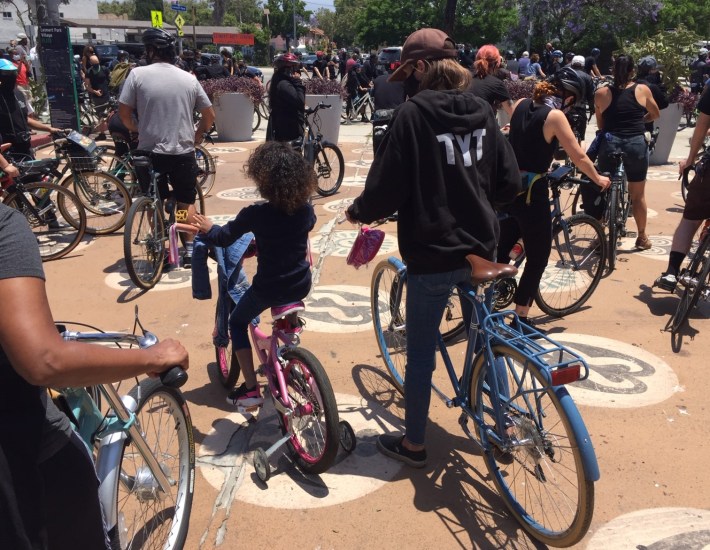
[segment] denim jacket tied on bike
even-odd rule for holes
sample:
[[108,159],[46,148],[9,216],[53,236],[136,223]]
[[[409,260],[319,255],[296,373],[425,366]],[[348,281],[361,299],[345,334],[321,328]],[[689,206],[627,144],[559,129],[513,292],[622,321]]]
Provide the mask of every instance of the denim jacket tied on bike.
[[251,285],[242,267],[242,259],[246,250],[253,239],[253,233],[246,233],[227,248],[217,247],[209,244],[205,238],[199,235],[195,238],[194,244],[192,268],[192,284],[193,298],[199,300],[212,299],[212,293],[207,262],[209,251],[213,249],[218,271],[218,295],[217,318],[216,324],[217,330],[213,338],[215,345],[226,346],[229,341],[228,328],[228,319],[231,308],[230,300],[236,304]]

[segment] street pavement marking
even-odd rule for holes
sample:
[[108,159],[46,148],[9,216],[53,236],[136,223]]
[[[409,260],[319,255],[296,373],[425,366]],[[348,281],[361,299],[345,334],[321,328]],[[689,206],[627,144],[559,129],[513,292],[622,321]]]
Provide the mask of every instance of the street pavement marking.
[[306,320],[306,330],[310,332],[331,333],[349,333],[372,331],[370,295],[370,287],[344,285],[331,286],[325,285],[319,285],[313,287],[309,296],[306,300],[306,311],[300,315]]
[[[208,483],[225,494],[225,484],[234,479],[233,472],[238,471],[238,477],[229,493],[231,498],[263,507],[285,509],[301,509],[333,506],[361,498],[377,490],[397,475],[403,465],[378,453],[375,441],[378,434],[396,429],[389,423],[361,397],[336,393],[340,420],[348,420],[356,434],[357,445],[353,453],[348,455],[340,446],[335,464],[324,474],[306,476],[289,460],[286,446],[276,451],[269,459],[273,475],[265,486],[259,481],[253,468],[252,453],[258,446],[266,449],[277,440],[280,433],[276,412],[268,398],[257,421],[246,425],[244,416],[235,413],[217,421],[205,438],[197,453],[197,464]],[[232,504],[224,501],[221,506]]]
[[586,550],[626,550],[630,549],[649,550],[701,550],[710,547],[710,511],[696,508],[653,508],[633,512],[619,516],[597,530],[586,545]]
[[576,404],[588,406],[615,408],[633,408],[660,403],[671,397],[677,390],[679,382],[674,372],[668,364],[658,357],[636,346],[612,339],[582,334],[557,333],[552,336],[556,341],[580,353],[590,367],[589,379],[566,385]]
[[[358,230],[336,230],[328,232],[319,232],[311,237],[311,251],[318,254],[344,258],[348,256],[355,240],[358,234]],[[398,250],[397,237],[387,233],[377,256],[390,256]]]

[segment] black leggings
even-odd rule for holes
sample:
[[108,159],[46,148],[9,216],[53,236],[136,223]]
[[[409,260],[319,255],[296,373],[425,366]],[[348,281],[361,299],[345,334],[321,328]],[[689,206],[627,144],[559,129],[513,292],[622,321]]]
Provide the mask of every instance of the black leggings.
[[58,452],[39,466],[44,484],[44,493],[43,510],[49,550],[103,549],[109,548],[98,493],[99,484],[92,461],[83,443],[73,432],[70,441]]
[[511,216],[499,222],[501,229],[498,250],[498,263],[510,263],[509,253],[518,238],[522,236],[526,257],[526,264],[519,282],[514,298],[514,304],[522,306],[530,306],[536,294],[550,255],[551,249],[552,228],[548,187],[545,179],[534,182],[532,190],[530,204],[526,204],[527,192],[518,196],[506,212]]

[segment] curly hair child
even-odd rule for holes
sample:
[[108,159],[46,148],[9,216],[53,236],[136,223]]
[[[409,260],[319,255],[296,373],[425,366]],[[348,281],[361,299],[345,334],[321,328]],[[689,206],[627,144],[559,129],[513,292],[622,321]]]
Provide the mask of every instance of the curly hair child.
[[258,244],[258,265],[251,286],[236,305],[229,320],[233,349],[244,376],[244,382],[229,394],[228,402],[239,407],[250,408],[261,406],[263,401],[255,373],[252,352],[248,334],[248,323],[267,308],[301,300],[310,292],[311,282],[310,264],[308,260],[308,236],[317,219],[309,200],[316,187],[315,173],[302,156],[286,143],[269,141],[256,148],[245,165],[245,174],[256,183],[257,189],[266,202],[251,205],[241,210],[235,219],[220,227],[204,216],[196,214],[194,224],[204,235],[205,240],[212,245],[227,247],[247,232],[253,233]]

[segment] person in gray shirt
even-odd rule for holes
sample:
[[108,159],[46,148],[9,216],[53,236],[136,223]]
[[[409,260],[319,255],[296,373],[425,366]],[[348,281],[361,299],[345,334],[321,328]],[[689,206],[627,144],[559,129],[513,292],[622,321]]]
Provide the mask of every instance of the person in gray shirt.
[[[148,152],[153,162],[153,168],[162,175],[159,185],[160,194],[164,198],[168,196],[168,180],[172,188],[178,210],[188,210],[188,222],[192,223],[195,210],[197,164],[195,160],[194,146],[202,142],[204,133],[210,129],[214,121],[214,110],[201,85],[195,77],[175,66],[175,37],[161,29],[151,28],[143,32],[142,39],[146,49],[147,66],[133,68],[126,80],[119,99],[119,118],[130,131],[139,133],[138,150]],[[190,267],[192,259],[192,236],[186,236],[182,267]],[[202,116],[196,131],[193,122],[193,113],[196,109]]]

